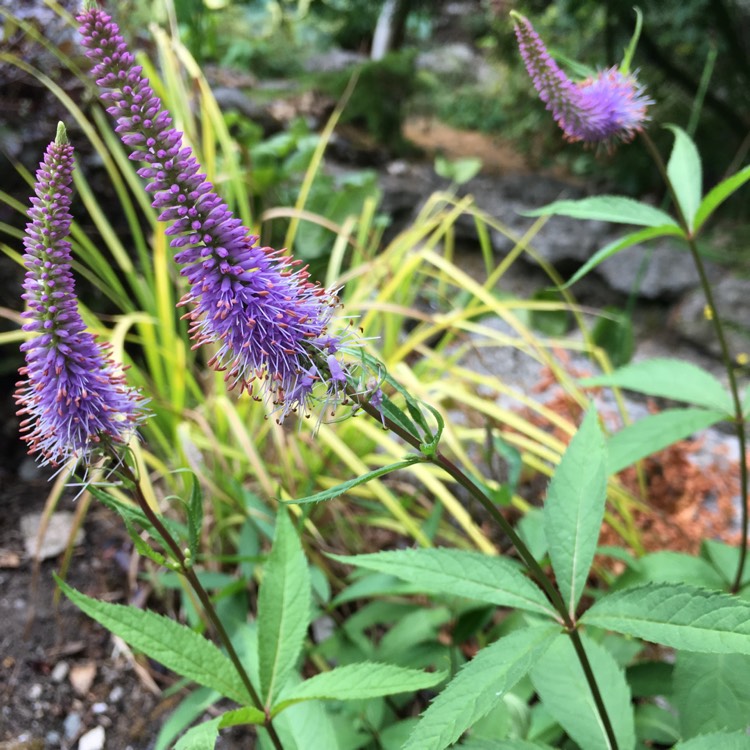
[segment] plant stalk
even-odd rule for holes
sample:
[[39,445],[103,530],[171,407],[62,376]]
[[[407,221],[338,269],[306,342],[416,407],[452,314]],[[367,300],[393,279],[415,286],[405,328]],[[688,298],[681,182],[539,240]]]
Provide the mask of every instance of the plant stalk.
[[[508,537],[531,574],[543,589],[548,599],[559,615],[566,632],[571,639],[591,692],[606,734],[611,750],[618,750],[617,739],[592,668],[580,638],[575,620],[566,607],[561,595],[541,566],[532,555],[529,549],[510,523],[502,515],[492,501],[470,477],[450,459],[438,450],[426,459],[438,466],[451,476],[477,500]],[[417,450],[421,450],[421,441],[416,437],[391,420],[365,399],[355,394],[350,394],[362,409],[375,419],[384,424],[387,429],[400,437]]]
[[180,571],[185,577],[198,598],[205,612],[208,617],[256,708],[266,716],[264,726],[276,750],[285,750],[273,725],[269,711],[265,707],[237,653],[228,634],[207,593],[191,565],[187,564],[185,556],[176,541],[147,501],[142,491],[138,480],[130,466],[123,462],[119,470],[133,485],[133,492],[140,508],[168,546],[180,566]]
[[726,371],[734,410],[733,422],[736,430],[739,452],[741,507],[741,539],[739,559],[735,576],[730,591],[735,594],[739,589],[742,581],[747,555],[748,535],[750,524],[749,512],[750,500],[748,493],[749,478],[748,473],[746,424],[739,389],[724,329],[715,301],[715,297],[693,234],[677,198],[676,192],[660,154],[650,137],[644,132],[641,136],[665,183],[674,203],[676,213],[698,275],[709,313],[720,348],[722,361]]

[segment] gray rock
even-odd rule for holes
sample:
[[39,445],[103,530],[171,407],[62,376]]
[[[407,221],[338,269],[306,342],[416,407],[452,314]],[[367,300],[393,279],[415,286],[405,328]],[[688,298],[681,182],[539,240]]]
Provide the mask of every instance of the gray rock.
[[360,53],[333,48],[327,51],[310,55],[303,63],[304,70],[309,73],[326,73],[343,71],[367,61],[368,57]]
[[490,65],[468,44],[458,43],[443,45],[436,49],[426,51],[419,54],[416,60],[417,69],[430,72],[440,78],[450,78],[456,80],[469,81],[482,84],[491,82],[495,75]]
[[105,729],[101,726],[97,726],[82,736],[78,745],[78,750],[102,750],[105,746]]
[[[733,276],[726,276],[713,286],[714,297],[722,320],[729,350],[734,355],[750,352],[750,280]],[[688,294],[674,310],[671,317],[671,324],[680,335],[692,343],[720,357],[721,349],[714,330],[713,323],[705,318],[705,297],[699,288]]]
[[[26,551],[29,557],[37,556],[41,560],[56,556],[66,549],[74,523],[75,517],[73,513],[65,511],[52,513],[37,552],[37,541],[42,522],[42,513],[34,513],[26,514],[21,518],[20,525]],[[74,545],[80,544],[83,540],[83,530],[79,528],[75,535]]]

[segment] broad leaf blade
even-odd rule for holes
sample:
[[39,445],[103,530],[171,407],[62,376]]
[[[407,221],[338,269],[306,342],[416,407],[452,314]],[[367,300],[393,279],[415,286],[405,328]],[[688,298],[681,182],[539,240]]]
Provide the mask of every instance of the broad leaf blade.
[[750,750],[750,737],[746,732],[740,731],[738,732],[718,732],[702,735],[680,743],[674,746],[673,750]]
[[435,672],[429,673],[420,670],[410,669],[388,664],[369,662],[363,662],[344,666],[314,676],[286,691],[282,696],[281,702],[272,708],[274,715],[292,703],[307,700],[364,700],[389,695],[426,689],[433,686],[446,677],[446,673]]
[[[570,638],[560,634],[554,643],[540,659],[531,672],[531,678],[544,706],[579,746],[588,750],[609,750],[610,746],[588,683]],[[582,634],[583,645],[598,683],[602,690],[602,695],[620,750],[633,750],[635,743],[634,719],[630,691],[623,672],[608,651]]]
[[438,695],[421,717],[403,750],[442,750],[456,741],[464,732],[493,708],[504,693],[511,689],[532,667],[554,641],[560,628],[548,627],[527,628],[515,631],[478,652],[474,659],[463,666],[446,688]]
[[636,563],[618,577],[613,588],[620,589],[653,582],[684,583],[709,589],[720,590],[725,589],[723,577],[714,568],[711,564],[704,559],[683,553],[664,550],[659,552],[646,555],[638,559]]
[[750,164],[733,175],[727,178],[718,184],[707,193],[700,205],[696,213],[694,223],[694,230],[697,232],[710,217],[717,207],[741,187],[750,179]]
[[334,559],[344,563],[392,575],[403,580],[416,583],[425,590],[474,599],[496,605],[521,609],[555,617],[554,611],[540,589],[511,563],[503,558],[490,556],[475,552],[439,548],[435,549],[411,549],[352,556],[329,555]]
[[599,428],[596,411],[590,410],[564,454],[551,481],[543,509],[546,536],[551,560],[561,594],[572,616],[581,596],[595,552],[605,508],[607,476],[605,441]]
[[218,692],[242,704],[250,703],[250,697],[228,658],[211,642],[189,628],[168,618],[150,611],[95,600],[73,589],[56,576],[57,583],[68,598],[81,610],[132,646],[176,673]]
[[608,467],[610,473],[615,474],[639,460],[726,418],[725,414],[719,411],[699,409],[671,409],[644,418],[624,428],[610,437],[607,442],[609,462]]
[[673,224],[664,224],[639,230],[626,235],[607,244],[599,250],[564,284],[562,288],[568,288],[585,276],[597,266],[607,259],[627,248],[640,243],[663,236],[681,236],[681,230]]
[[525,216],[562,215],[574,218],[606,221],[616,223],[650,227],[661,227],[669,225],[679,228],[677,224],[670,215],[652,206],[625,197],[606,195],[586,198],[578,200],[565,200],[557,201],[535,210],[524,212]]
[[716,377],[699,367],[687,361],[667,358],[655,358],[627,365],[610,374],[580,380],[581,385],[585,387],[599,386],[620,387],[649,395],[672,399],[715,410],[723,410],[728,415],[733,415],[732,401],[728,392]]
[[174,750],[214,750],[219,734],[220,717],[218,717],[197,725],[188,730],[178,741],[174,746]]
[[750,717],[748,711],[750,704],[750,656],[739,654],[709,654],[680,651],[677,655],[674,677],[674,703],[679,712],[681,736],[687,738],[717,730],[737,730],[746,728]]
[[582,623],[641,638],[681,650],[714,653],[733,653],[750,654],[750,603],[723,593],[713,592],[683,584],[660,583],[631,588],[610,594],[596,602],[581,618]]
[[286,511],[282,508],[278,514],[272,551],[265,565],[258,603],[258,649],[261,696],[265,704],[269,706],[273,704],[293,668],[300,653],[311,616],[311,595],[309,571],[299,539]]
[[667,173],[683,215],[690,229],[694,229],[696,215],[701,202],[702,184],[702,169],[699,153],[692,139],[679,127],[669,124],[667,127],[675,134],[675,141],[667,167]]

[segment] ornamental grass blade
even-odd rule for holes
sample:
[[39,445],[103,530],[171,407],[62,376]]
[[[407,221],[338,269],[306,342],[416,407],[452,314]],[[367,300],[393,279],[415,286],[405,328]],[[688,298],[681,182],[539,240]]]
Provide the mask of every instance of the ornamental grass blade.
[[583,615],[580,622],[640,638],[681,650],[710,653],[737,653],[750,655],[750,603],[724,593],[710,591],[685,584],[656,583],[640,586],[609,594],[598,601]]
[[277,515],[276,528],[272,550],[264,567],[258,603],[258,653],[261,696],[266,706],[272,705],[294,667],[301,651],[311,615],[311,599],[310,574],[298,536],[286,511],[283,507]]
[[550,483],[543,510],[545,530],[550,557],[560,591],[572,617],[583,590],[594,557],[605,508],[607,476],[605,441],[599,427],[596,411],[592,409],[587,414],[564,454]]
[[[589,686],[571,640],[567,635],[558,635],[556,641],[539,660],[531,672],[532,682],[545,707],[576,743],[587,750],[610,750],[610,745]],[[582,642],[598,684],[602,687],[602,695],[620,750],[632,750],[635,746],[635,731],[630,689],[623,671],[606,649],[582,634]]]
[[463,733],[492,709],[506,692],[525,676],[558,636],[559,628],[550,626],[525,628],[513,632],[480,651],[473,660],[464,665],[444,690],[438,695],[425,712],[402,750],[442,750],[456,741]]
[[710,409],[725,411],[729,417],[733,414],[731,397],[720,381],[707,371],[687,361],[669,358],[656,358],[630,364],[620,368],[610,374],[583,379],[579,382],[583,387],[604,386],[614,386],[653,396],[657,396],[685,402]]
[[229,659],[210,641],[186,626],[154,612],[95,600],[73,589],[55,575],[55,580],[66,596],[81,610],[132,646],[176,673],[204,686],[208,687],[241,704],[249,704],[251,700],[240,678]]
[[351,565],[392,575],[420,586],[422,590],[468,598],[500,606],[511,607],[554,617],[555,612],[540,589],[511,562],[502,558],[474,552],[443,548],[433,549],[410,549],[352,556],[329,555],[333,559]]

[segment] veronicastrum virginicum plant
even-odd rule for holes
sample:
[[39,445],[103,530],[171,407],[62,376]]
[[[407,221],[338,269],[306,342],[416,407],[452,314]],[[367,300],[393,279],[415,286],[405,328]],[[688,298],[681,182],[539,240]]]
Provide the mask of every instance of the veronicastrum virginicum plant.
[[[329,333],[336,299],[313,283],[285,256],[261,247],[216,195],[136,65],[110,16],[94,6],[80,15],[81,33],[110,114],[145,179],[190,288],[183,300],[196,342],[213,348],[212,365],[226,370],[229,383],[270,401],[279,420],[295,409],[310,411],[319,395],[328,406],[348,399],[414,449],[402,460],[297,502],[312,503],[338,496],[373,478],[419,463],[434,464],[482,506],[515,547],[523,566],[507,558],[449,549],[411,549],[336,559],[404,580],[438,597],[457,597],[524,613],[513,630],[480,651],[453,676],[414,727],[403,747],[416,750],[448,747],[469,732],[465,747],[544,747],[528,726],[513,739],[472,737],[471,729],[528,680],[547,713],[580,748],[632,748],[645,737],[631,700],[640,688],[602,634],[609,631],[679,649],[675,673],[732,685],[729,666],[750,658],[750,603],[717,589],[741,590],[746,583],[743,546],[730,577],[732,549],[713,544],[704,567],[691,573],[692,585],[650,558],[633,565],[638,583],[601,596],[588,610],[581,606],[605,509],[608,475],[663,445],[632,427],[638,449],[620,433],[605,440],[594,411],[589,411],[554,474],[543,511],[544,544],[530,544],[502,515],[481,477],[468,475],[441,447],[442,416],[418,402],[396,381],[357,357],[354,337]],[[148,415],[143,397],[125,384],[122,373],[84,329],[77,312],[68,243],[72,151],[62,128],[40,168],[26,239],[27,363],[18,396],[30,448],[51,464],[78,460],[84,468],[108,458],[120,494],[129,492],[137,507],[125,504],[105,487],[92,487],[95,495],[121,512],[139,552],[180,575],[194,593],[223,650],[193,630],[153,613],[95,601],[61,584],[75,604],[136,647],[177,672],[240,705],[186,733],[176,747],[212,748],[221,727],[256,724],[263,747],[312,749],[337,746],[338,738],[315,700],[362,700],[432,687],[445,676],[384,664],[350,664],[301,680],[296,670],[312,611],[309,572],[296,531],[284,509],[279,513],[261,583],[256,627],[227,622],[219,614],[196,570],[203,506],[197,482],[185,504],[187,523],[183,526],[157,513],[146,497],[126,446]],[[569,138],[603,143],[639,132],[649,102],[628,70],[610,70],[583,84],[572,84],[552,62],[527,21],[518,17],[519,38],[534,79]],[[744,441],[744,414],[711,376],[681,364],[681,385],[660,386],[675,374],[658,361],[646,372],[626,368],[606,382],[682,399],[702,408],[689,431],[731,414]],[[716,699],[677,689],[680,748],[743,747],[743,735],[705,732],[740,728],[741,704],[710,713]],[[642,225],[689,239],[717,205],[746,179],[743,172],[702,203],[680,183],[675,192],[684,222]],[[665,171],[673,181],[688,158],[678,152]],[[670,416],[665,430],[676,440],[688,422]],[[367,371],[378,375],[379,383],[362,382]],[[303,732],[307,722],[317,722],[315,735]],[[155,545],[143,541],[138,530],[147,531]]]

